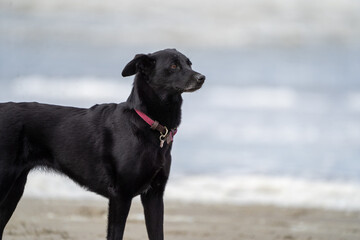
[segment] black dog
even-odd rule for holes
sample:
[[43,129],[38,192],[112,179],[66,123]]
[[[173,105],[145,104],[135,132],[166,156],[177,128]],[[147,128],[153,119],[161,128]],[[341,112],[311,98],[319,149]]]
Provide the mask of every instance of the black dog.
[[170,170],[172,139],[181,120],[182,93],[195,91],[201,87],[205,80],[204,76],[192,70],[190,59],[174,49],[167,49],[150,54],[139,54],[126,65],[122,73],[124,77],[136,74],[132,91],[126,102],[119,104],[108,104],[96,105],[88,109],[75,108],[33,103],[0,103],[0,240],[2,239],[4,228],[21,198],[29,171],[38,166],[55,170],[68,176],[82,186],[109,199],[108,226],[107,239],[116,240],[122,239],[129,208],[133,197],[140,194],[144,209],[147,231],[150,240],[163,240],[163,194]]

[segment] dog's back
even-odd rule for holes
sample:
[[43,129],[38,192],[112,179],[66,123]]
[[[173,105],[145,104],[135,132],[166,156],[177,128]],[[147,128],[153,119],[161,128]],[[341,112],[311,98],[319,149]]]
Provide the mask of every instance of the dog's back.
[[[43,104],[35,103],[11,103],[6,103],[0,104],[0,152],[11,152],[17,155],[17,160],[21,160],[29,162],[46,158],[50,158],[50,152],[48,152],[47,145],[58,139],[54,138],[62,131],[68,131],[68,129],[59,129],[66,119],[73,118],[75,114],[80,115],[84,110],[80,109]],[[9,157],[3,157],[0,161],[10,161]],[[2,147],[2,145],[6,145],[8,147]],[[23,153],[20,158],[19,153]]]
[[[76,108],[34,103],[2,103],[0,106],[0,165],[1,169],[0,176],[7,176],[12,171],[14,176],[38,166],[45,167],[65,174],[81,185],[90,187],[94,191],[104,195],[106,194],[106,186],[98,186],[108,182],[101,160],[104,152],[98,150],[102,147],[104,123],[103,119],[104,109],[114,109],[116,104],[102,105],[89,109]],[[92,170],[96,168],[96,173]]]

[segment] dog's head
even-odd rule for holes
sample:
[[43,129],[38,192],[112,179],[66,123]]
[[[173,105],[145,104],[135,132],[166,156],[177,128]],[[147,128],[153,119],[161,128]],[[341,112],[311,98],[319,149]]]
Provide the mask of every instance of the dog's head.
[[138,74],[145,79],[152,88],[156,91],[165,91],[173,93],[193,92],[201,88],[205,80],[205,76],[197,72],[193,71],[191,67],[192,63],[186,56],[174,49],[166,49],[150,54],[139,54],[125,66],[122,72],[122,76],[126,77],[131,75]]

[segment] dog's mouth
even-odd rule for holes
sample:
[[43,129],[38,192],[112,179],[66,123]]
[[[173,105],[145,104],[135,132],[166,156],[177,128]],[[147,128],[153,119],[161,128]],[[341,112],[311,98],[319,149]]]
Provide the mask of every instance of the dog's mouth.
[[203,83],[199,83],[194,86],[192,83],[190,86],[189,86],[183,89],[180,90],[183,92],[193,92],[198,90],[202,87]]
[[198,87],[188,88],[184,89],[183,92],[193,92],[200,89],[202,87],[200,86],[196,86]]

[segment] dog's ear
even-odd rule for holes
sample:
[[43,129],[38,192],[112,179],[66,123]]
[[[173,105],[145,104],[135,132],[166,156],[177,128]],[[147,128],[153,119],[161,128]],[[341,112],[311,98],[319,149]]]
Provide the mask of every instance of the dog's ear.
[[137,54],[134,58],[134,59],[129,62],[125,67],[122,72],[122,76],[125,77],[133,75],[139,72],[140,72],[147,75],[151,73],[152,70],[155,65],[155,60],[148,55],[142,54]]

